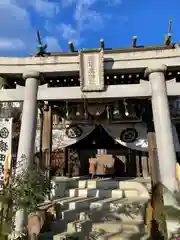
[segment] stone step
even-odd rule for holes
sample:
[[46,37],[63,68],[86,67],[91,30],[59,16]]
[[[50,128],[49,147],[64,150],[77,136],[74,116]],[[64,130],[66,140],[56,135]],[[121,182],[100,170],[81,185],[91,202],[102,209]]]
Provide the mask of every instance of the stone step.
[[69,207],[70,208],[61,212],[62,218],[63,219],[67,221],[73,221],[78,220],[77,218],[81,213],[82,212],[86,214],[91,213],[91,210],[94,209],[97,211],[97,209],[100,210],[109,210],[113,205],[111,206],[112,203],[118,201],[118,204],[123,203],[121,205],[127,201],[127,199],[122,199],[112,198],[102,199],[94,197],[95,198],[87,198],[87,200],[81,200],[77,202],[71,202]]
[[83,198],[90,197],[104,197],[108,198],[112,197],[112,198],[131,197],[139,197],[139,191],[132,189],[125,190],[117,189],[106,190],[102,189],[90,189],[88,188],[84,189],[76,188],[74,189],[70,189],[66,190],[65,196],[70,197],[85,197]]
[[144,181],[140,182],[129,180],[118,180],[106,179],[86,180],[69,179],[67,178],[63,179],[61,178],[57,178],[52,181],[53,182],[52,199],[55,199],[59,197],[64,197],[65,195],[65,191],[69,189],[74,189],[78,188],[83,189],[83,188],[94,189],[101,189],[108,190],[112,189],[129,190],[135,190],[139,192],[139,197],[144,197],[149,198],[149,194],[146,185],[148,185],[143,182]]
[[[112,233],[108,232],[103,234],[103,233],[99,236],[96,237],[97,240],[148,240],[150,239],[148,234],[144,233],[126,233],[122,232]],[[94,235],[92,232],[92,236]]]
[[91,209],[104,209],[108,210],[109,209],[113,210],[114,209],[118,209],[127,206],[134,208],[138,206],[142,206],[143,207],[147,201],[147,199],[143,199],[143,198],[140,199],[136,197],[132,197],[134,198],[107,198],[97,201],[91,203],[90,206]]
[[89,234],[92,230],[92,221],[88,220],[79,220],[72,222],[68,223],[67,228],[67,232],[71,232],[69,233],[76,232],[82,232],[86,235],[90,235]]
[[[74,239],[81,240],[97,239],[98,240],[136,240],[147,240],[149,239],[149,235],[146,233],[136,233],[138,232],[132,233],[127,233],[119,231],[114,233],[110,232],[103,232],[103,230],[100,232],[98,232],[94,231],[89,234],[86,235],[82,232],[72,232],[74,233],[65,232],[58,234],[57,234],[53,236],[53,240],[66,240],[68,236],[69,237],[73,237]],[[90,237],[91,235],[91,239]]]
[[[74,198],[69,198],[62,200],[59,201],[60,205],[61,203],[63,207],[64,205],[64,209],[70,209],[68,210],[79,209],[95,209],[93,208],[100,209],[107,209],[105,210],[111,209],[115,207],[118,208],[124,206],[125,202],[127,204],[132,204],[136,205],[136,202],[137,204],[139,200],[133,200],[136,198],[123,198],[119,197],[119,198],[114,197],[112,198],[94,197],[86,198],[76,197]],[[146,201],[146,199],[145,198],[144,201],[142,203],[143,205]]]
[[66,240],[68,236],[69,237],[73,237],[74,240],[76,239],[77,240],[85,240],[85,239],[82,232],[76,232],[72,233],[65,232],[58,234],[57,234],[53,236],[53,240]]
[[51,225],[50,227],[51,231],[53,234],[54,235],[64,232],[68,231],[67,230],[68,222],[67,222],[63,219],[59,219],[55,221],[53,221],[52,220]]
[[93,218],[88,218],[86,219],[78,217],[76,218],[77,220],[73,221],[68,223],[68,222],[62,219],[61,220],[53,221],[51,224],[51,230],[53,234],[58,234],[64,232],[71,232],[69,233],[81,231],[86,232],[86,234],[91,232],[93,230],[91,229],[106,230],[110,227],[111,231],[109,232],[115,232],[121,229],[127,232],[133,231],[134,232],[143,232],[145,231],[144,222],[140,219],[135,219],[131,218],[127,219],[116,220],[116,218],[112,218],[110,221],[108,220],[105,221],[103,218],[95,218],[91,220]]
[[69,210],[62,211],[62,219],[66,221],[67,222],[71,222],[77,220],[78,220],[80,212],[83,210],[79,209],[75,209],[71,210],[67,209]]
[[[77,213],[76,211],[76,214],[74,218],[71,217],[72,220],[77,220],[78,219],[82,220],[84,219],[91,220],[95,222],[102,221],[108,221],[106,220],[117,221],[125,222],[132,221],[137,221],[144,222],[144,216],[141,214],[126,213],[113,211],[102,210],[98,210],[94,209],[96,210],[89,212],[83,212]],[[76,219],[75,218],[76,216]]]
[[84,180],[80,180],[72,179],[72,180],[68,182],[68,188],[89,188],[106,189],[115,189],[119,188],[121,189],[125,189],[129,188],[132,189],[132,186],[136,189],[140,188],[145,185],[144,184],[139,182],[133,181],[120,181],[108,179],[100,179],[92,180],[94,179]]
[[93,198],[93,202],[92,200],[88,202],[82,204],[81,207],[75,207],[79,205],[78,204],[74,205],[72,209],[63,210],[61,213],[62,219],[63,219],[68,222],[70,221],[74,221],[79,219],[82,220],[89,219],[94,221],[109,218],[120,220],[129,219],[136,219],[141,221],[144,220],[145,206],[146,200],[142,200],[138,202],[138,199],[130,199],[124,198],[120,199],[114,198],[100,199],[96,200],[96,198]]
[[53,232],[42,232],[44,233],[40,233],[39,238],[39,240],[52,240],[53,238]]
[[96,197],[91,197],[89,198],[83,199],[75,201],[70,202],[69,205],[68,209],[79,209],[77,208],[82,209],[88,209],[93,202],[96,202],[100,200],[102,198]]
[[88,220],[79,220],[77,221],[76,221],[68,223],[67,230],[67,232],[77,232],[81,231],[82,232],[86,235],[90,235],[88,234],[93,231],[94,228],[97,232],[103,231],[105,232],[108,230],[109,233],[124,232],[129,233],[133,233],[144,232],[145,230],[143,222],[130,221],[126,222],[118,221],[109,221],[95,222]]
[[91,203],[90,205],[90,209],[100,209],[98,210],[103,209],[110,210],[114,204],[118,203],[121,207],[127,200],[127,198],[106,198],[101,200],[99,200]]

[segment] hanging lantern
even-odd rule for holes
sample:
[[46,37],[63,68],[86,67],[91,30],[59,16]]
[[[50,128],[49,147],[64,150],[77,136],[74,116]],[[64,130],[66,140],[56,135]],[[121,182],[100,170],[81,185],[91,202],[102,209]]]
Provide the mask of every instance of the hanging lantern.
[[66,119],[69,119],[69,111],[68,102],[66,102]]
[[114,104],[113,109],[113,118],[116,119],[121,119],[122,117],[122,113],[121,115],[119,103],[117,100]]
[[125,99],[123,101],[124,109],[124,113],[126,117],[133,118],[133,119],[137,117],[135,106],[135,104],[133,103],[126,102],[128,101]]
[[69,121],[75,118],[76,114],[76,109],[71,105],[67,102],[66,101],[65,110],[65,119]]
[[59,121],[59,116],[57,114],[53,114],[52,117],[53,121],[53,125],[58,125]]
[[124,112],[126,117],[130,116],[129,115],[128,107],[128,103],[127,103],[126,99],[123,100],[124,108]]
[[81,115],[81,114],[79,106],[77,106],[76,117],[82,116]]
[[106,109],[105,104],[88,104],[87,109],[89,114],[93,116],[97,116],[97,117],[101,115],[105,110]]
[[84,107],[83,105],[84,113],[84,117],[86,121],[88,118],[87,105],[87,103],[85,99],[84,102]]
[[83,107],[79,104],[77,104],[76,109],[75,117],[76,119],[80,119],[84,118],[84,112]]

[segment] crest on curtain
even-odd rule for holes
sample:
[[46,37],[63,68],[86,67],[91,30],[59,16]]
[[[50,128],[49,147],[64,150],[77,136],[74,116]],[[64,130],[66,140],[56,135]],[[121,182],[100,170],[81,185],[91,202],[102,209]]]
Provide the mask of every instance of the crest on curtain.
[[83,132],[83,130],[77,125],[70,125],[70,126],[66,128],[66,134],[68,137],[74,139],[72,138],[77,138],[81,136]]
[[[94,130],[95,126],[91,125],[77,125],[73,124],[66,127],[65,127],[61,129],[53,129],[52,132],[52,150],[53,150],[66,147],[71,145],[74,144],[87,136]],[[36,139],[35,144],[36,142],[36,152],[38,152],[40,148],[40,132],[41,131],[37,130],[36,135]]]
[[120,140],[124,141],[122,142],[130,143],[134,142],[138,137],[138,131],[137,133],[136,129],[132,128],[127,128],[121,132],[120,136]]
[[[148,147],[147,130],[146,124],[142,123],[126,123],[124,124],[104,124],[102,125],[108,134],[117,142],[123,146],[132,149],[139,151],[148,151]],[[175,125],[172,122],[172,128],[174,144],[176,151],[179,152],[180,150],[180,146]]]

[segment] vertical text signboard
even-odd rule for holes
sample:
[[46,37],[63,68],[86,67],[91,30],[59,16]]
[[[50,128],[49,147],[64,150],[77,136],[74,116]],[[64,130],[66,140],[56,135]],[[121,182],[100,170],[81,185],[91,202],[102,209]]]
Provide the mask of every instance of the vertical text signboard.
[[84,92],[103,91],[104,89],[104,62],[103,49],[96,49],[98,50],[84,51],[79,51],[80,72],[80,76],[81,90]]
[[12,142],[12,118],[4,119],[6,118],[0,118],[0,182],[2,183],[4,176],[4,165],[5,159],[8,154],[11,154]]

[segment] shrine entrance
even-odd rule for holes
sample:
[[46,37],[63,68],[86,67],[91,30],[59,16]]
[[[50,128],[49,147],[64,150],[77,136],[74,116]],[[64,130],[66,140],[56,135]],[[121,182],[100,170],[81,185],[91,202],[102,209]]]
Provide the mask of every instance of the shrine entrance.
[[103,162],[111,158],[114,160],[113,165],[113,172],[104,174],[101,173],[97,174],[103,177],[111,176],[116,177],[128,178],[139,177],[144,175],[144,173],[146,177],[148,174],[148,162],[147,153],[132,149],[131,149],[120,144],[111,137],[103,127],[102,125],[97,125],[94,129],[89,135],[77,142],[65,148],[58,149],[52,153],[52,164],[57,166],[55,171],[54,171],[53,175],[60,176],[76,177],[79,176],[90,176],[90,161],[93,159],[97,159],[101,158]]
[[[115,176],[124,177],[129,174],[128,173],[127,164],[128,159],[128,155],[129,149],[126,148],[117,143],[113,138],[108,135],[108,134],[101,125],[97,125],[92,133],[90,134],[84,139],[71,146],[73,149],[77,149],[77,150],[79,154],[80,168],[79,173],[81,176],[84,175],[90,175],[89,168],[90,159],[97,158],[100,156],[104,157],[107,156],[114,158],[114,170],[111,174]],[[133,165],[132,167],[131,176],[135,176],[135,172],[133,172]],[[101,174],[105,177],[107,176],[100,173],[96,175],[101,175]],[[129,168],[129,172],[130,174],[130,170]]]

